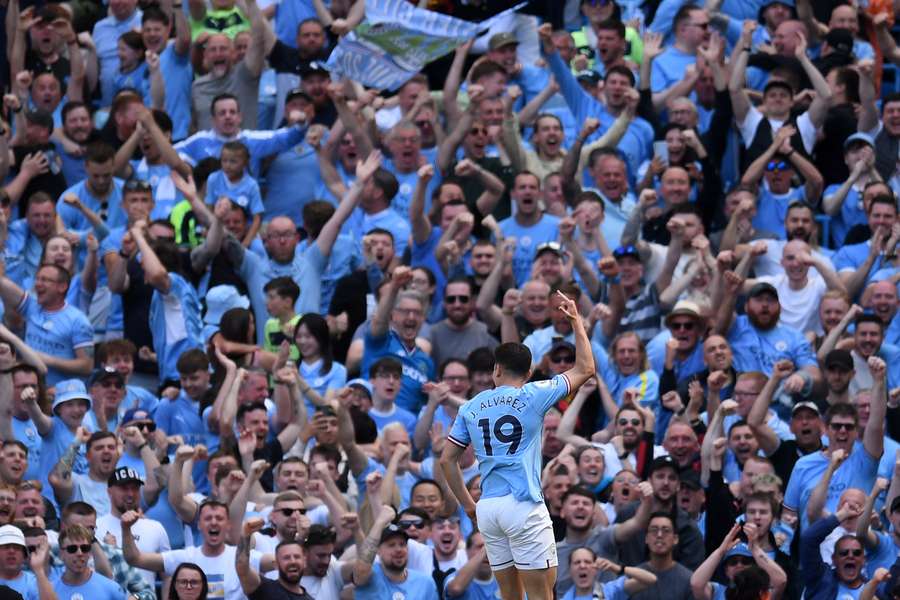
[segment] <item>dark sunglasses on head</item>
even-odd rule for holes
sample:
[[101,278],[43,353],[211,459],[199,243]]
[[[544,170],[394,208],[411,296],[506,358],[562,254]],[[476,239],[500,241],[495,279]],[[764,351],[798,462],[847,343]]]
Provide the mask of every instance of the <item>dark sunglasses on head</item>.
[[69,554],[75,554],[79,551],[86,554],[91,552],[91,544],[82,544],[78,545],[76,544],[73,544],[65,546],[65,551]]
[[453,304],[457,303],[466,304],[470,301],[470,296],[466,295],[450,295],[445,297],[444,304]]
[[425,522],[421,519],[414,520],[399,520],[398,524],[401,529],[406,530],[411,528],[422,529],[425,527]]
[[292,516],[295,512],[299,512],[300,515],[304,515],[308,512],[306,508],[280,508],[279,511],[283,516],[288,517]]
[[855,549],[842,549],[837,551],[838,556],[842,557],[846,557],[852,554],[852,556],[856,557],[860,557],[863,553],[862,549],[857,548]]
[[632,426],[637,426],[641,424],[641,420],[637,418],[628,419],[626,418],[621,418],[617,421],[619,426],[625,426],[629,424],[629,421]]
[[772,172],[779,171],[783,171],[788,168],[788,164],[784,161],[771,161],[766,165],[766,170]]
[[832,429],[837,431],[844,430],[849,432],[855,429],[856,425],[852,423],[830,423],[829,426]]
[[125,191],[152,191],[152,188],[149,182],[143,180],[137,179],[130,179],[125,182],[124,187]]

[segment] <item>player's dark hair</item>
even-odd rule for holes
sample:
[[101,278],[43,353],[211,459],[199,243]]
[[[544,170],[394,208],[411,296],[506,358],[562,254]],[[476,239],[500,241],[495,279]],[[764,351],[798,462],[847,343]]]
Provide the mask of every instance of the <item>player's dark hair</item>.
[[494,354],[495,364],[500,366],[505,372],[512,375],[524,377],[529,373],[532,362],[532,356],[528,347],[520,343],[509,342],[502,344],[495,349]]

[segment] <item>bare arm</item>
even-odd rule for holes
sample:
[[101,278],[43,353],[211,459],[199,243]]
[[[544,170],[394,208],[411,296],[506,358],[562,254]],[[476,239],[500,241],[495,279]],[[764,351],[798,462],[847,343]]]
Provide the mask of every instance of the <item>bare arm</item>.
[[752,34],[756,27],[756,23],[751,21],[745,21],[741,36],[736,47],[737,54],[732,56],[731,75],[728,86],[736,122],[739,124],[743,122],[750,110],[751,104],[748,96],[744,88],[747,63],[750,53],[749,49],[752,39]]
[[164,294],[168,294],[171,288],[171,280],[167,270],[163,265],[145,237],[144,232],[145,222],[140,221],[132,227],[130,231],[141,254],[141,265],[145,273],[145,280],[153,287]]
[[419,168],[417,173],[418,177],[416,187],[409,208],[409,216],[414,242],[418,244],[422,244],[431,236],[432,227],[430,222],[425,214],[425,196],[428,185],[434,173],[433,165],[427,164]]
[[138,520],[138,514],[134,511],[128,511],[122,515],[122,547],[124,558],[129,565],[157,573],[163,572],[164,568],[164,563],[162,555],[158,553],[143,552],[137,547],[135,539],[131,530],[132,525]]
[[251,23],[251,42],[244,58],[244,65],[254,77],[259,77],[264,67],[265,58],[274,42],[274,35],[272,31],[255,0],[245,0],[247,9],[247,15]]
[[366,585],[371,577],[374,560],[378,547],[381,534],[386,527],[393,519],[395,514],[393,509],[389,505],[384,505],[378,514],[369,532],[362,545],[358,548],[357,555],[353,568],[352,581],[356,586]]
[[877,461],[882,456],[884,449],[884,428],[887,398],[886,385],[886,364],[884,360],[876,356],[871,356],[868,361],[869,369],[873,379],[872,396],[870,414],[870,419],[864,430],[863,437],[863,444],[867,453]]
[[263,519],[258,517],[250,520],[245,525],[241,523],[241,532],[237,547],[235,558],[235,568],[244,594],[249,596],[255,592],[261,586],[261,578],[259,573],[251,568],[249,555],[253,532],[261,530],[264,525]]
[[825,506],[827,499],[830,482],[834,473],[846,457],[845,451],[838,449],[831,452],[828,465],[825,472],[821,477],[810,495],[807,504],[807,517],[810,524],[819,519],[825,516]]

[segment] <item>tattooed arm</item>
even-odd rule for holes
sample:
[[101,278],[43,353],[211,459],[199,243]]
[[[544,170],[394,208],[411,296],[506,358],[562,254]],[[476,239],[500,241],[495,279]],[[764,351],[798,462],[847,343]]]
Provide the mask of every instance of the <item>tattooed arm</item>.
[[352,577],[352,582],[357,586],[365,585],[371,577],[373,565],[382,532],[391,522],[394,518],[396,513],[390,505],[383,505],[368,534],[360,547],[355,560]]

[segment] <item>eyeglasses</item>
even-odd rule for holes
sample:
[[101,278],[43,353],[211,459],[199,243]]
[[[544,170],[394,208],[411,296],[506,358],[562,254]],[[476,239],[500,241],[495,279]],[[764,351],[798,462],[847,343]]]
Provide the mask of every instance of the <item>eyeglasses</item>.
[[737,565],[746,566],[751,566],[755,564],[755,563],[751,557],[739,556],[729,558],[726,565],[731,566],[739,566]]
[[177,579],[174,584],[178,587],[187,589],[198,588],[202,586],[202,580],[198,579]]
[[411,528],[420,529],[425,529],[425,524],[424,520],[420,519],[415,520],[400,520],[398,523],[399,527],[404,530],[407,530]]
[[690,331],[694,330],[696,324],[692,321],[687,321],[683,322],[673,322],[669,325],[670,329],[675,330],[679,330]]
[[116,380],[106,380],[99,383],[104,388],[109,388],[113,387],[117,389],[123,389],[125,385],[121,382]]
[[669,535],[673,533],[673,529],[668,527],[650,527],[647,532],[652,536],[656,537],[665,536]]
[[487,128],[482,128],[474,127],[469,131],[470,135],[486,135],[489,133],[488,132]]
[[834,423],[829,423],[829,428],[838,431],[843,430],[848,432],[854,430],[857,426],[853,423],[836,423],[832,422]]
[[125,191],[152,191],[152,188],[149,182],[143,180],[137,179],[130,179],[125,182],[124,187]]
[[565,355],[551,356],[549,361],[553,364],[568,363],[572,363],[576,361],[575,357],[569,354],[563,354]]
[[625,418],[621,418],[617,421],[619,426],[625,426],[629,424],[629,423],[633,426],[638,426],[643,422],[639,419],[635,418],[629,419]]
[[65,551],[69,554],[75,554],[79,552],[86,554],[91,552],[91,544],[72,544],[64,547]]
[[857,548],[855,549],[842,549],[837,551],[838,557],[846,557],[850,555],[854,557],[860,557],[863,553],[862,549]]
[[283,516],[288,517],[292,516],[295,512],[299,512],[300,515],[304,515],[308,512],[306,508],[280,508],[282,509],[277,509]]
[[456,304],[454,303],[467,304],[470,300],[470,296],[466,295],[451,295],[445,297],[444,302],[446,304]]
[[766,169],[767,171],[774,172],[787,170],[790,166],[784,161],[771,161],[767,164]]

